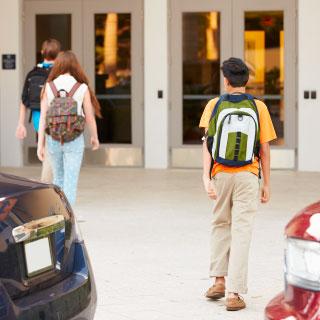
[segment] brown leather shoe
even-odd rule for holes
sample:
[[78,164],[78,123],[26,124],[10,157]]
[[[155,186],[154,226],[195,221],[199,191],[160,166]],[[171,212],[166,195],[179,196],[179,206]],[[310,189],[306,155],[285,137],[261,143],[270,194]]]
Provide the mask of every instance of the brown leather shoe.
[[206,293],[206,297],[213,300],[217,300],[222,298],[225,297],[225,285],[222,283],[219,283],[215,284],[211,287],[210,287]]
[[238,296],[234,298],[227,298],[226,301],[226,310],[229,311],[237,311],[246,308],[246,305],[243,298],[240,296]]

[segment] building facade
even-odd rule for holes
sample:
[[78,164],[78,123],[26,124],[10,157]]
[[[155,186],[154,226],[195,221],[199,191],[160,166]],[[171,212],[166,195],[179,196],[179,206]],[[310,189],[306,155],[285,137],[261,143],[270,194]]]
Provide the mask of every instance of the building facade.
[[320,171],[320,152],[317,144],[320,110],[317,93],[320,83],[317,73],[320,69],[317,49],[319,32],[314,26],[319,14],[320,4],[317,0],[116,0],[0,0],[0,51],[2,59],[0,82],[0,166],[19,166],[36,162],[35,136],[29,123],[27,139],[22,143],[15,138],[21,89],[26,72],[41,59],[40,49],[42,41],[48,38],[55,38],[61,41],[63,49],[72,49],[78,56],[88,75],[102,107],[103,118],[97,120],[101,149],[97,152],[86,150],[85,163],[110,166],[134,166],[150,168],[163,168],[174,167],[195,168],[201,166],[201,132],[197,125],[203,109],[207,101],[223,92],[223,80],[220,74],[220,67],[223,60],[231,56],[243,57],[250,69],[248,92],[264,100],[268,106],[279,139],[272,146],[272,167],[277,168],[310,171]]

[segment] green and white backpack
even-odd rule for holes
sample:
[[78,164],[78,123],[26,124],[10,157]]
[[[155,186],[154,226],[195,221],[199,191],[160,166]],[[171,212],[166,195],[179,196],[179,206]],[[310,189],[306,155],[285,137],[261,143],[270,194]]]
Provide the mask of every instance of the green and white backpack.
[[255,156],[259,158],[260,140],[260,131],[259,116],[254,97],[248,94],[226,94],[221,96],[215,106],[210,119],[207,135],[207,146],[212,158],[212,165],[215,162],[232,167],[239,167],[253,163]]

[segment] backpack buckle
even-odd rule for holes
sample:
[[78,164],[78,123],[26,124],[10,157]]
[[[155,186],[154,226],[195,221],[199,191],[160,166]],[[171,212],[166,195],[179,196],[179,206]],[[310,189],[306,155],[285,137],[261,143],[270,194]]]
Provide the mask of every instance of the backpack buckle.
[[59,90],[58,92],[59,94],[59,98],[60,97],[64,98],[67,97],[67,92],[66,91],[62,89],[63,90]]

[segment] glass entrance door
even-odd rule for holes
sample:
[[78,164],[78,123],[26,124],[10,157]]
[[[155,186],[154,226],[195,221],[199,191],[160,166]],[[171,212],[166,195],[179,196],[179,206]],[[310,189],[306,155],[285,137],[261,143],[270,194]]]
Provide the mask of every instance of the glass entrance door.
[[294,9],[290,0],[273,0],[266,2],[250,0],[209,1],[205,0],[195,2],[191,1],[173,0],[171,8],[171,28],[172,32],[171,43],[171,117],[172,121],[171,132],[171,165],[179,167],[196,167],[201,166],[201,138],[203,133],[198,127],[199,120],[207,101],[223,92],[223,85],[220,73],[220,67],[223,60],[232,56],[240,57],[245,60],[250,69],[250,79],[247,91],[266,102],[279,138],[273,147],[274,167],[284,167],[289,168],[294,166],[295,130],[295,69],[294,58],[295,54]]
[[[101,148],[96,152],[91,152],[89,146],[85,153],[85,163],[116,166],[143,166],[143,87],[143,39],[142,0],[125,0],[108,2],[97,0],[25,0],[25,38],[26,58],[25,73],[32,68],[41,56],[40,52],[41,44],[46,38],[57,38],[62,44],[62,49],[75,51],[88,76],[102,108],[102,118],[97,120],[98,132]],[[36,160],[34,135],[30,135],[29,140],[25,143],[26,155],[26,162],[32,162]],[[29,132],[33,132],[30,127]]]
[[111,165],[130,165],[143,166],[142,156],[143,138],[143,61],[143,40],[141,36],[143,29],[142,11],[143,13],[142,0],[126,0],[109,2],[97,0],[84,0],[83,5],[85,13],[83,23],[84,31],[84,64],[101,105],[103,118],[97,120],[99,138],[103,145],[98,157],[94,160]]
[[248,93],[263,99],[268,106],[278,137],[277,141],[272,142],[278,145],[284,145],[284,51],[284,15],[283,11],[249,11],[245,12],[244,51],[244,59],[250,69],[250,81],[247,88]]
[[132,144],[131,117],[131,81],[132,77],[131,62],[131,22],[132,18],[130,13],[99,13],[94,15],[95,43],[95,90],[101,105],[103,118],[98,120],[99,138],[102,143],[115,143]]
[[248,92],[258,97],[265,102],[269,110],[278,137],[277,141],[273,142],[272,149],[273,166],[280,168],[295,168],[296,128],[296,50],[295,40],[296,34],[295,12],[296,8],[291,0],[274,0],[264,1],[236,0],[234,4],[234,22],[233,33],[241,32],[243,37],[234,37],[234,54],[244,59],[250,69],[250,78],[248,86]]
[[220,1],[204,0],[200,1],[184,0],[172,0],[170,10],[170,38],[171,51],[170,60],[170,78],[171,100],[170,107],[171,130],[170,134],[171,146],[171,165],[179,167],[193,167],[202,165],[198,149],[200,145],[202,133],[198,127],[199,119],[207,101],[220,94],[222,83],[220,75],[220,62],[230,56],[232,51],[231,42],[225,40],[231,38],[231,29],[229,25],[229,18],[231,10],[231,0]]
[[197,123],[201,110],[209,99],[214,96],[218,96],[220,92],[220,66],[221,62],[220,55],[220,11],[211,11],[209,12],[183,12],[182,17],[182,28],[183,64],[182,68],[183,96],[182,104],[183,106],[183,144],[190,145],[197,144],[201,136]]
[[[63,50],[67,50],[72,49],[78,56],[80,63],[83,63],[82,48],[82,34],[78,31],[82,29],[81,21],[82,13],[81,2],[76,0],[55,1],[25,0],[23,4],[25,17],[23,32],[23,45],[24,77],[37,63],[41,62],[41,46],[44,40],[51,38],[55,38],[61,42]],[[24,160],[25,164],[38,162],[36,154],[36,136],[31,124],[27,123],[28,134],[23,146],[24,150]]]

